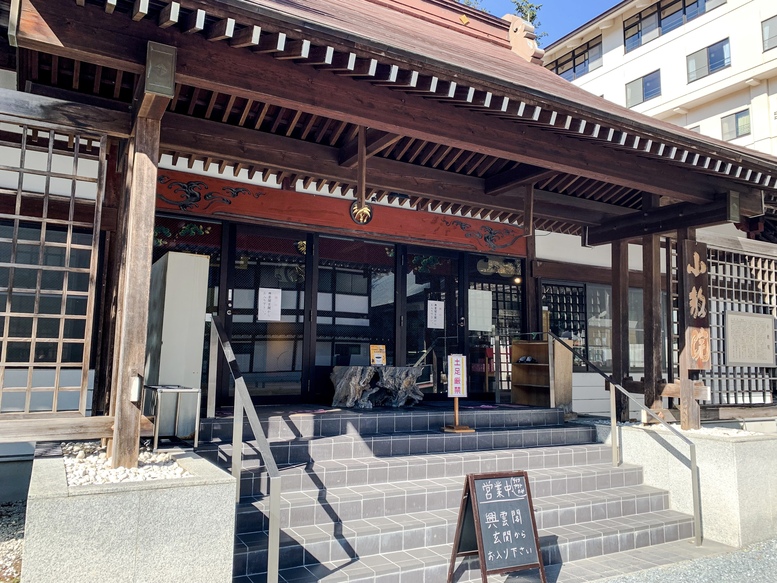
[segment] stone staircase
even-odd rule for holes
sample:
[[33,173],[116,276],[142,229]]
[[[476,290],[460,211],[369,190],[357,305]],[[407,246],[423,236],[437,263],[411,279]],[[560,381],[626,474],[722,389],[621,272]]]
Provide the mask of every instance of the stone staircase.
[[[465,474],[521,470],[528,471],[544,565],[549,566],[693,537],[693,518],[670,510],[667,492],[642,484],[642,468],[628,465],[612,468],[610,447],[595,443],[594,427],[564,423],[561,410],[487,406],[461,410],[461,423],[477,429],[471,434],[440,433],[441,426],[452,423],[452,413],[441,406],[427,405],[408,410],[371,410],[359,411],[257,408],[282,475],[280,581],[303,583],[314,581],[364,583],[441,583],[446,580]],[[266,579],[268,479],[254,445],[250,440],[243,445],[242,497],[236,513],[235,583],[257,583]],[[199,454],[225,467],[231,462],[231,419],[205,420]],[[481,581],[477,557],[458,559],[454,581]]]

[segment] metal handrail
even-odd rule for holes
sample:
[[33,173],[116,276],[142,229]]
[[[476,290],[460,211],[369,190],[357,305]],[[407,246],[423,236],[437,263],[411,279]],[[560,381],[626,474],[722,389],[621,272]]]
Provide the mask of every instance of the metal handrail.
[[[232,474],[236,479],[236,500],[239,501],[241,480],[243,433],[243,414],[246,414],[269,478],[269,510],[267,576],[267,583],[278,583],[279,573],[280,509],[281,487],[281,476],[260,421],[232,349],[231,344],[217,315],[213,314],[211,318],[210,388],[208,399],[210,416],[211,394],[215,395],[215,373],[217,357],[213,348],[217,337],[234,382],[235,390],[235,399],[233,420],[232,461]],[[212,402],[215,412],[215,396]]]
[[[682,441],[689,446],[691,470],[695,541],[696,546],[702,546],[699,476],[696,455],[696,447],[694,443],[657,415],[650,409],[632,397],[630,393],[612,378],[575,349],[552,332],[546,333],[571,352],[575,357],[584,362],[592,369],[605,379],[608,386],[614,387],[640,408]],[[617,432],[616,405],[616,392],[610,389],[610,410],[612,455],[613,467],[620,466],[621,454],[620,439]]]

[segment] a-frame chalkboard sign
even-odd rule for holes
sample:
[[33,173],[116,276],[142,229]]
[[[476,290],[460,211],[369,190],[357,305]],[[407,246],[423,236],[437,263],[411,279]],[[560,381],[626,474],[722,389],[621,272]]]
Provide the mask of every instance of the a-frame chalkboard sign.
[[478,554],[483,583],[487,583],[487,575],[535,568],[539,569],[542,583],[547,583],[544,567],[542,562],[527,475],[525,471],[506,473],[470,474],[466,477],[447,581],[452,583],[456,557],[464,555]]

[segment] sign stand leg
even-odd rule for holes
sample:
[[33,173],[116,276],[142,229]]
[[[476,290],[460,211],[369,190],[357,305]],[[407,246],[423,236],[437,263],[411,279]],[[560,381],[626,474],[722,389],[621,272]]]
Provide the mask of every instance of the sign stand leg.
[[442,431],[446,432],[463,433],[471,433],[475,431],[475,430],[467,426],[459,425],[459,397],[454,397],[454,425],[447,425],[442,428]]

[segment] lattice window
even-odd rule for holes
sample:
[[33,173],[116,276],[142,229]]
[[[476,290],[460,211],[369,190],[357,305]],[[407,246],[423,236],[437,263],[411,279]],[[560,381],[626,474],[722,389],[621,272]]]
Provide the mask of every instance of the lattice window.
[[[716,405],[737,405],[768,404],[773,402],[773,393],[777,385],[777,369],[770,367],[746,366],[727,366],[725,356],[725,315],[727,311],[777,315],[777,259],[708,246],[709,283],[709,303],[712,358],[712,369],[702,373],[700,378],[711,388],[711,401],[705,403]],[[676,249],[673,244],[672,262],[673,312],[673,347],[674,379],[678,374],[677,276]]]
[[[586,355],[586,341],[587,323],[585,286],[581,285],[542,283],[542,306],[548,308],[550,320],[550,331],[571,343],[581,354]],[[585,365],[576,358],[574,363],[576,370],[585,370]]]
[[78,134],[9,123],[0,124],[0,413],[80,411],[85,414],[95,294],[100,216],[104,184],[106,141],[104,136]]
[[710,305],[712,352],[712,370],[701,376],[712,388],[712,403],[717,404],[739,405],[772,403],[777,379],[775,368],[751,366],[725,366],[725,314],[728,310],[748,313],[777,315],[777,259],[709,247],[708,251],[710,275]]

